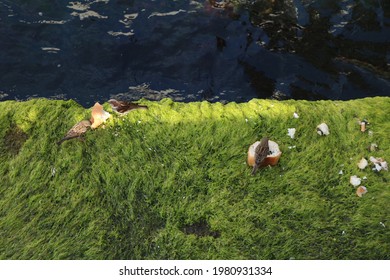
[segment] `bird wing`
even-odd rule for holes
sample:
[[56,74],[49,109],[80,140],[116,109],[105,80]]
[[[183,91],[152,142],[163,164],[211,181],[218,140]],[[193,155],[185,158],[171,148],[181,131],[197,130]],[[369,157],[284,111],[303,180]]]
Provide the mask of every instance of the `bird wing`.
[[256,164],[261,164],[261,163],[267,156],[269,152],[269,148],[268,143],[265,145],[261,143],[256,147],[255,153],[256,155]]
[[65,137],[68,138],[78,137],[79,136],[87,131],[87,126],[82,122],[78,122],[80,123],[75,124],[67,133]]

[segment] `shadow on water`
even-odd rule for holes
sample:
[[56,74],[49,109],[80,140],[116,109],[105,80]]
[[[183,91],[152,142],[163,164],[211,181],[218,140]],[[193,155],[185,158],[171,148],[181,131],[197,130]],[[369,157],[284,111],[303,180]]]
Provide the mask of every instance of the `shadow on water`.
[[381,0],[372,1],[354,0],[333,1],[297,0],[218,1],[176,1],[98,0],[92,1],[0,0],[0,100],[14,99],[23,100],[33,97],[74,99],[85,106],[114,97],[136,100],[142,98],[157,100],[168,96],[178,101],[205,100],[227,102],[232,101],[243,102],[253,98],[298,99],[316,100],[323,99],[337,99],[344,100],[373,96],[388,96],[390,91],[389,50],[390,26],[390,2]]

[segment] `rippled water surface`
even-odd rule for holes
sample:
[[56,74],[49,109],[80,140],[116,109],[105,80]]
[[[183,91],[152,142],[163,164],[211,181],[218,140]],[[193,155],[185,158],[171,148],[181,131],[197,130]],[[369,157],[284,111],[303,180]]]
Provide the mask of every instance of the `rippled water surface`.
[[337,1],[293,0],[224,1],[101,0],[87,1],[46,0],[0,0],[0,100],[16,99],[23,100],[33,97],[45,97],[65,99],[73,99],[88,107],[96,101],[104,102],[111,97],[118,97],[134,100],[144,97],[155,101],[168,96],[179,101],[205,100],[226,102],[233,101],[247,101],[253,98],[298,99],[339,99],[344,100],[369,96],[390,96],[390,1],[346,0]]

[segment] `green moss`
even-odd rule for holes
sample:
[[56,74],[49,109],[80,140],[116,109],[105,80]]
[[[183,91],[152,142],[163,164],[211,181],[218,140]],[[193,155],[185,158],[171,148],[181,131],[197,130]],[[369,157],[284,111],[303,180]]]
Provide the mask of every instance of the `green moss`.
[[[389,171],[374,172],[369,168],[359,171],[357,164],[361,157],[375,156],[390,159],[388,113],[390,109],[390,98],[378,97],[343,102],[337,101],[321,101],[317,102],[297,101],[252,100],[246,103],[212,104],[207,102],[179,103],[166,99],[156,102],[141,100],[150,110],[131,111],[127,116],[112,115],[105,125],[87,133],[84,141],[70,140],[57,147],[56,142],[78,121],[89,118],[91,111],[72,101],[59,101],[36,99],[24,102],[0,101],[0,235],[0,259],[299,259],[389,259],[390,232],[390,210],[387,206],[390,200]],[[265,135],[278,143],[283,153],[277,166],[263,169],[253,177],[246,163],[247,147]],[[367,176],[363,183],[368,189],[368,193],[360,199],[349,182],[350,175]],[[9,135],[24,135],[17,144],[17,153],[9,153]],[[315,126],[326,121],[331,131],[330,136],[318,136]],[[357,119],[368,118],[371,134],[360,132]],[[292,140],[287,134],[287,128],[296,128],[296,137]],[[366,149],[372,142],[380,146],[378,151],[370,152]],[[104,108],[112,113],[109,105],[104,103]],[[293,118],[294,111],[300,115],[298,119]]]

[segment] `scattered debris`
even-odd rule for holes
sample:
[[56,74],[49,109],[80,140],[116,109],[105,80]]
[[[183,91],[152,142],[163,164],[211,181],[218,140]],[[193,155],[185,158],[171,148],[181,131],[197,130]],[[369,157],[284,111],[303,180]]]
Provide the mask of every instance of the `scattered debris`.
[[369,122],[365,119],[361,120],[363,121],[359,121],[360,127],[361,132],[365,132],[366,130],[367,125],[369,125]]
[[344,173],[343,170],[340,170],[338,174],[341,175],[345,174]]
[[317,133],[320,135],[328,135],[330,134],[329,129],[326,123],[321,123],[321,124],[317,126]]
[[366,168],[368,164],[368,162],[364,157],[359,161],[358,166],[361,170],[362,170]]
[[360,185],[361,183],[361,179],[355,175],[354,175],[350,177],[350,183],[354,186],[356,187]]
[[293,117],[297,119],[298,117],[299,119],[299,115],[295,112],[294,111]]
[[368,146],[368,150],[371,152],[375,152],[374,151],[378,150],[378,145],[375,143],[371,143],[369,147]]
[[361,197],[368,192],[366,187],[364,186],[359,186],[356,191],[357,196]]
[[295,135],[296,129],[295,128],[288,128],[288,132],[287,135],[291,137],[293,140]]
[[388,165],[386,161],[382,158],[376,158],[372,156],[368,159],[376,166],[372,169],[377,171],[379,171],[378,172],[382,170],[382,169],[388,171]]
[[51,176],[54,177],[56,173],[56,169],[57,168],[53,167],[51,169]]

